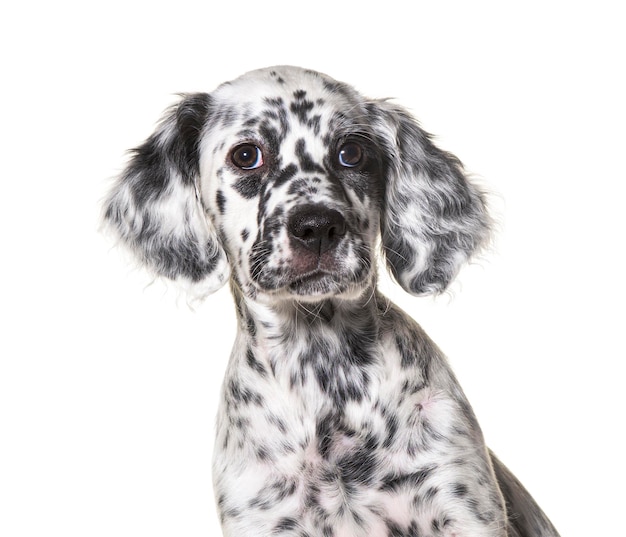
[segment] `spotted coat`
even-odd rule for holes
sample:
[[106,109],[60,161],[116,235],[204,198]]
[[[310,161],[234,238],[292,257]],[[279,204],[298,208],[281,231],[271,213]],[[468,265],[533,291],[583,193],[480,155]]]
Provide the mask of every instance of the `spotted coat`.
[[206,94],[188,94],[168,112],[154,134],[138,148],[105,202],[105,220],[118,236],[155,273],[185,284],[200,298],[229,282],[236,302],[239,329],[222,388],[214,457],[214,488],[224,536],[368,537],[554,536],[558,534],[525,490],[486,447],[473,411],[441,352],[413,320],[377,291],[376,250],[380,246],[392,275],[406,291],[419,295],[445,290],[463,263],[487,241],[490,227],[482,192],[468,180],[457,157],[439,149],[404,109],[386,100],[367,100],[351,87],[316,72],[292,67],[275,67],[249,73]]

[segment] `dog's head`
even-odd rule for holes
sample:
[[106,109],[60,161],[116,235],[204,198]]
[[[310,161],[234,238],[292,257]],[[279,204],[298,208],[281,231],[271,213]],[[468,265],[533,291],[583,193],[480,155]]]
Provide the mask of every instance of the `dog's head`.
[[442,291],[456,274],[461,264],[485,241],[489,227],[482,194],[469,183],[457,158],[437,148],[406,110],[387,102],[365,99],[352,88],[319,73],[292,67],[275,67],[251,72],[206,94],[189,94],[169,110],[153,135],[136,150],[105,203],[105,220],[148,267],[163,277],[195,283],[208,295],[231,278],[247,294],[317,300],[333,295],[356,296],[369,286],[375,274],[374,252],[379,235],[389,267],[399,283],[410,293],[423,294]]

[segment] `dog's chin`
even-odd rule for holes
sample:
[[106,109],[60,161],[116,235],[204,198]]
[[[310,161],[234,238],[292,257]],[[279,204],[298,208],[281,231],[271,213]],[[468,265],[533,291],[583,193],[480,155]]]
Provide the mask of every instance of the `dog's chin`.
[[286,286],[286,291],[291,295],[297,297],[302,300],[308,300],[315,301],[327,298],[331,296],[344,295],[353,285],[343,282],[331,273],[320,272],[319,271],[296,278]]
[[343,278],[339,274],[323,271],[316,271],[291,278],[287,283],[272,290],[264,289],[259,289],[260,292],[270,295],[275,298],[312,303],[319,302],[332,298],[340,298],[344,300],[350,300],[359,298],[368,286],[370,279],[369,275],[359,280]]

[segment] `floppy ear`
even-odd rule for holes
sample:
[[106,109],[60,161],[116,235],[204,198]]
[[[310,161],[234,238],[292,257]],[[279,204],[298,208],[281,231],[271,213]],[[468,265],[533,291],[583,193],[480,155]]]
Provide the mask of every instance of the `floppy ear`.
[[211,97],[207,94],[189,94],[167,112],[155,132],[140,146],[133,151],[132,158],[112,189],[104,205],[104,221],[142,263],[158,275],[186,284],[193,284],[193,291],[202,297],[220,288],[228,279],[229,269],[224,251],[220,245],[214,228],[204,210],[199,193],[199,145],[203,130],[211,115]]
[[375,122],[374,127],[382,141],[385,154],[386,178],[381,224],[382,245],[391,271],[395,278],[406,291],[418,295],[442,292],[456,275],[462,264],[488,240],[489,222],[483,194],[469,182],[458,158],[434,146],[429,134],[422,130],[406,110],[385,101],[378,101],[369,106]]

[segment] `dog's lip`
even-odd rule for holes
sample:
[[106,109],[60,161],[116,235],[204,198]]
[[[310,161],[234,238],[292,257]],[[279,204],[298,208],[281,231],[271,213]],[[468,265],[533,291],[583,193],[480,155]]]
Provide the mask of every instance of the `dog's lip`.
[[289,297],[301,300],[310,300],[315,301],[330,297],[348,294],[351,296],[358,292],[370,278],[365,278],[362,280],[351,280],[342,275],[341,271],[337,271],[319,268],[298,274],[292,274],[290,278],[282,281],[281,284],[270,288],[256,283],[257,290],[262,293],[267,293],[274,296],[285,298]]
[[333,273],[332,272],[320,269],[316,269],[314,270],[298,276],[293,278],[289,285],[291,287],[306,284],[314,283],[319,281],[327,277],[332,277]]
[[323,294],[338,292],[343,288],[343,284],[338,274],[327,270],[318,269],[293,277],[287,286],[290,292],[300,295],[316,296]]

